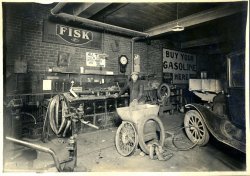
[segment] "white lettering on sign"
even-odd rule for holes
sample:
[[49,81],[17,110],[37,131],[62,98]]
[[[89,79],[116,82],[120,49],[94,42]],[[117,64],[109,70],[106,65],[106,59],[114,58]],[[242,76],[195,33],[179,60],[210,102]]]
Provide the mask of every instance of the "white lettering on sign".
[[100,54],[96,53],[86,52],[86,66],[97,67],[105,67],[106,57],[105,59],[106,55],[104,54]]
[[71,43],[78,44],[84,44],[89,42],[93,40],[93,33],[91,31],[87,31],[75,28],[70,27],[57,24],[56,26],[57,30],[57,35],[61,37],[64,40]]
[[62,26],[60,26],[60,35],[64,35],[64,32],[68,29],[66,27]]
[[173,82],[174,84],[183,83],[188,83],[189,78],[194,76],[195,75],[197,70],[196,59],[196,55],[194,55],[186,53],[173,50],[165,49],[163,49],[163,73],[169,73],[173,74],[173,78],[172,76]]

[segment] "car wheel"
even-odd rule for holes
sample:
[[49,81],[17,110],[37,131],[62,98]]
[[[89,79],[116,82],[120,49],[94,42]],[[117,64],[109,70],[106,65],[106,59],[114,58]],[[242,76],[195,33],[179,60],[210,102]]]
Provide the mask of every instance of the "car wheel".
[[184,119],[185,130],[188,137],[193,143],[197,143],[197,145],[203,146],[207,144],[209,140],[209,134],[203,119],[202,118],[198,111],[194,110],[189,110],[191,111],[186,112]]

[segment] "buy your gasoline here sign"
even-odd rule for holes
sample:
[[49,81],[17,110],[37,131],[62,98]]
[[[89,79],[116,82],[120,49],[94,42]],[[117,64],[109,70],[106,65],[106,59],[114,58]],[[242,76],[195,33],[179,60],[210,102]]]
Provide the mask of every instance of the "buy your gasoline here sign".
[[197,68],[196,61],[196,55],[194,55],[186,53],[173,50],[165,49],[163,49],[163,73],[168,73],[172,75],[173,84],[174,83],[188,83],[188,81],[190,77],[194,77],[194,75],[196,75]]

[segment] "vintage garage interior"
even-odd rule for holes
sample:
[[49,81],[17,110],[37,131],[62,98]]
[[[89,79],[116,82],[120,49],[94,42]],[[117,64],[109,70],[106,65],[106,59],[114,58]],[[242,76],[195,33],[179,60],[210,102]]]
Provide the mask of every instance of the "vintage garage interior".
[[248,170],[247,163],[247,138],[249,134],[248,105],[247,97],[249,88],[249,73],[247,67],[249,63],[248,46],[248,1],[194,2],[165,2],[143,3],[128,2],[124,3],[70,2],[65,1],[46,4],[31,2],[2,2],[3,32],[3,162],[3,172],[208,172],[225,172],[245,174]]

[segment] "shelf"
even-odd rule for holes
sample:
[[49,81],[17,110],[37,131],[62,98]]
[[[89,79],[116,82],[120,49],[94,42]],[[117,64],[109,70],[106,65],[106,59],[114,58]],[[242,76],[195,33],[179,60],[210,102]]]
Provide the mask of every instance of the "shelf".
[[55,71],[51,72],[47,72],[53,74],[53,73],[58,74],[58,73],[61,74],[68,74],[83,75],[93,75],[108,76],[120,76],[123,77],[121,76],[125,77],[126,75],[126,77],[129,75],[125,74],[114,74],[100,73],[86,73],[72,72],[58,72],[60,71],[56,72],[58,71]]
[[121,97],[117,98],[110,96],[87,96],[75,98],[72,97],[71,100],[69,97],[68,100],[69,102],[82,101],[98,100],[114,99],[124,98],[128,98],[130,96],[126,95],[122,95]]

